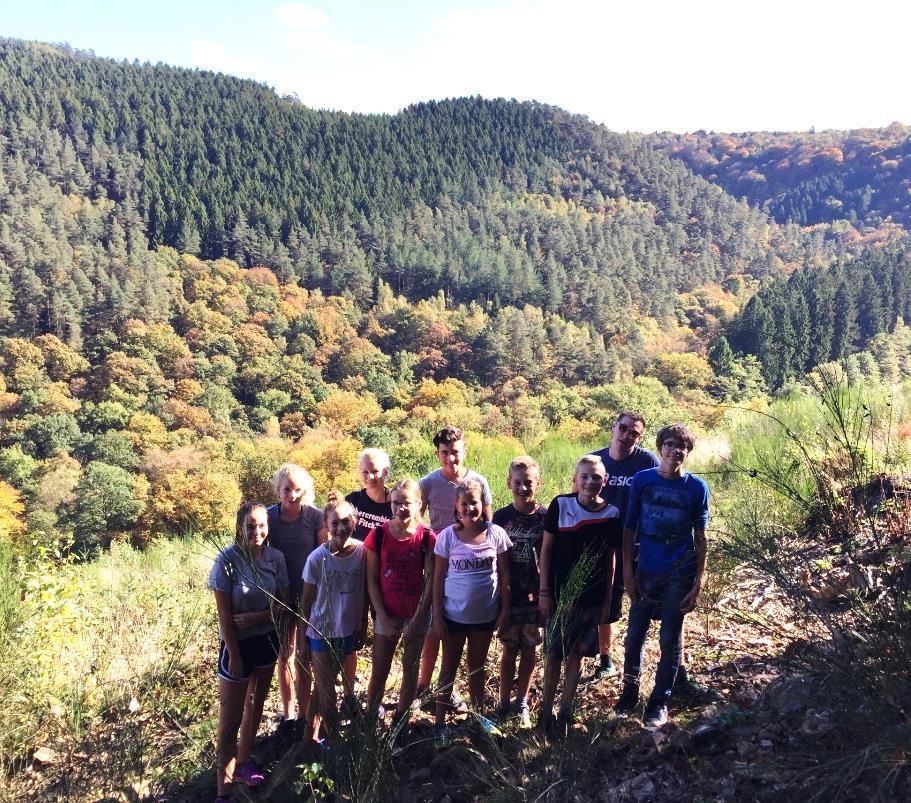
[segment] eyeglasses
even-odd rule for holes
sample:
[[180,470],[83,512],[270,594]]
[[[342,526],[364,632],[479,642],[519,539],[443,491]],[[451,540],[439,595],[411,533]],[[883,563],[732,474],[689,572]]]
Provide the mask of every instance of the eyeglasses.
[[618,423],[616,424],[619,434],[624,435],[631,433],[634,434],[637,438],[642,436],[643,433],[635,428],[634,426],[628,426],[622,423]]
[[662,448],[668,448],[674,450],[681,450],[687,452],[689,451],[689,447],[686,443],[679,441],[671,440],[667,440],[662,443]]

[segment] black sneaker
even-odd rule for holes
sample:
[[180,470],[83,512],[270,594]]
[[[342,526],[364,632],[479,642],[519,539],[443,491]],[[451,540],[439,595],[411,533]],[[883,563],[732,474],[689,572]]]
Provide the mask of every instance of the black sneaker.
[[698,683],[690,677],[685,666],[680,666],[678,670],[672,689],[673,696],[683,699],[712,701],[720,697],[718,692],[711,688]]
[[302,734],[302,729],[300,720],[296,718],[286,718],[282,717],[271,737],[274,741],[276,745],[283,746],[288,745],[299,740]]
[[599,662],[590,676],[582,682],[586,684],[595,684],[605,679],[615,676],[618,669],[610,657],[606,663]]
[[650,701],[646,708],[643,718],[644,727],[648,730],[652,731],[657,730],[665,724],[668,720],[668,709],[666,703],[655,703]]
[[625,685],[614,707],[614,710],[617,716],[628,716],[634,713],[640,703],[639,690],[638,686],[628,684]]

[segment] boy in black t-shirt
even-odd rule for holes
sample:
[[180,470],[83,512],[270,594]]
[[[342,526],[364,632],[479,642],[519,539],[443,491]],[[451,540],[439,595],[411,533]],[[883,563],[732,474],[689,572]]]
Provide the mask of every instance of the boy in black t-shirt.
[[[504,528],[513,544],[509,551],[511,586],[510,625],[498,634],[503,646],[500,664],[500,701],[497,712],[502,719],[509,713],[512,688],[516,684],[516,710],[521,728],[531,727],[528,696],[535,664],[537,645],[541,643],[541,629],[539,624],[538,597],[539,579],[538,562],[543,536],[543,526],[546,509],[534,498],[540,483],[540,468],[533,458],[521,455],[511,462],[506,482],[513,495],[513,503],[496,511],[493,516],[493,523]],[[516,659],[519,655],[518,679],[516,681]]]
[[539,610],[546,621],[546,652],[544,685],[539,726],[546,729],[552,722],[552,709],[561,663],[565,661],[564,685],[559,707],[558,724],[568,728],[572,721],[572,706],[579,677],[582,658],[596,656],[598,648],[597,623],[606,620],[611,600],[615,549],[623,541],[618,509],[601,496],[605,478],[605,470],[601,457],[586,455],[578,461],[574,478],[576,493],[557,496],[552,502],[545,518],[540,567]]

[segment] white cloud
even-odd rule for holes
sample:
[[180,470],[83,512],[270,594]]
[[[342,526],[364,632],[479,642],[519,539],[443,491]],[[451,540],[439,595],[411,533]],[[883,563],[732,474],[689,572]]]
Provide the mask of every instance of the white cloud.
[[[364,112],[393,112],[415,101],[475,94],[542,100],[585,115],[616,130],[697,129],[734,130],[875,125],[911,118],[911,111],[902,82],[907,11],[894,6],[885,14],[886,0],[866,0],[871,7],[860,20],[839,6],[840,1],[767,0],[761,14],[738,15],[728,0],[653,0],[649,4],[631,0],[494,0],[487,8],[444,10],[435,18],[410,28],[402,39],[372,30],[370,15],[360,18],[360,29],[342,29],[340,19],[304,3],[285,3],[272,12],[270,37],[256,51],[265,69],[252,58],[235,56],[209,41],[194,42],[194,64],[261,79],[315,107]],[[394,22],[397,10],[391,5],[375,12]]]
[[264,68],[261,62],[254,57],[239,56],[231,54],[221,45],[205,40],[197,39],[191,43],[191,60],[192,64],[202,69],[210,70],[263,80]]
[[327,15],[322,10],[316,9],[305,4],[292,2],[281,6],[275,10],[275,16],[283,26],[295,32],[319,30],[326,27],[329,21]]

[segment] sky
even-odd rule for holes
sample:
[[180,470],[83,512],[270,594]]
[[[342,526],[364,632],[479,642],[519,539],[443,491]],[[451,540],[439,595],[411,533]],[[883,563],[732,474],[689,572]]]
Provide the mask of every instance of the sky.
[[911,124],[911,93],[907,89],[907,34],[911,27],[911,4],[880,0],[857,2],[806,0],[689,0],[312,0],[306,3],[259,0],[158,0],[140,3],[92,0],[0,0],[0,36],[61,43],[105,57],[215,70],[257,80],[312,107],[366,113],[395,111],[417,101],[471,95],[541,101],[578,113],[618,131],[715,131],[839,129],[885,126],[894,121]]

